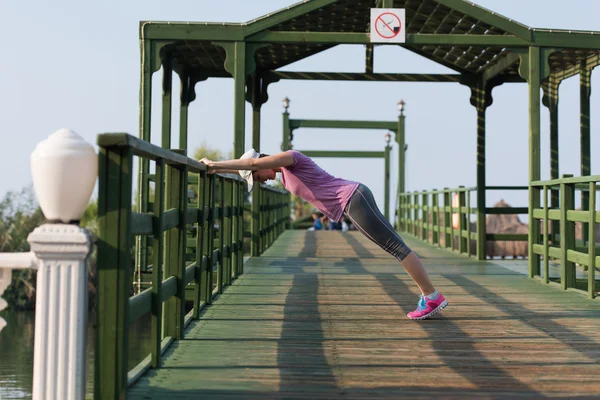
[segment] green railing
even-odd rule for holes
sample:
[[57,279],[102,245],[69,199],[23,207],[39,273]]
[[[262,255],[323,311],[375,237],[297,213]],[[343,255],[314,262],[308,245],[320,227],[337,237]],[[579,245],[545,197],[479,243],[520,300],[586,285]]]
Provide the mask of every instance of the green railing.
[[[471,232],[470,217],[478,211],[471,207],[471,194],[477,188],[458,187],[460,188],[404,193],[400,194],[398,203],[399,207],[398,220],[400,230],[435,245],[455,251],[461,254],[472,255],[469,239],[477,240],[476,232]],[[459,204],[453,208],[452,201],[454,194],[458,194]],[[458,220],[458,229],[452,225],[453,213]]]
[[[577,291],[585,294],[590,298],[594,298],[598,295],[595,274],[595,269],[600,266],[600,244],[595,242],[597,225],[600,221],[600,214],[596,209],[597,184],[600,180],[600,176],[589,176],[575,178],[565,174],[561,179],[531,182],[531,189],[539,192],[542,203],[542,208],[533,208],[533,216],[534,226],[540,226],[541,230],[533,233],[539,233],[539,239],[530,242],[530,277],[539,279],[546,283],[557,284],[563,289]],[[550,271],[550,263],[551,259],[559,260],[560,264],[560,276],[552,277]],[[587,270],[587,279],[577,279],[576,263],[584,266]],[[550,208],[549,203],[549,195],[557,192],[559,199],[559,208]],[[580,191],[582,200],[581,205],[582,210],[575,210],[576,191]],[[576,238],[576,223],[581,224],[581,239]],[[543,263],[539,262],[542,257]]]
[[[528,214],[528,207],[519,207],[485,208],[483,213],[474,205],[473,198],[477,191],[477,187],[458,187],[460,188],[404,193],[399,194],[398,205],[397,225],[399,230],[412,235],[430,243],[469,256],[477,256],[478,250],[483,252],[484,258],[488,251],[488,244],[498,241],[528,241],[528,234],[504,233],[485,233],[487,215],[512,214]],[[528,190],[528,187],[503,186],[488,186],[485,191],[510,190]],[[476,223],[472,225],[471,218],[475,214]],[[484,231],[480,234],[477,226],[482,226]],[[455,196],[458,201],[456,205]]]
[[[103,134],[98,136],[97,142],[100,148],[99,163],[99,194],[98,199],[99,221],[97,274],[97,332],[95,358],[95,399],[126,398],[126,387],[136,380],[146,369],[160,365],[162,353],[173,340],[182,338],[185,327],[192,319],[199,318],[201,309],[243,272],[243,215],[246,184],[241,178],[207,174],[205,165],[176,152],[158,147],[126,134]],[[257,239],[263,252],[284,229],[289,216],[289,193],[264,186],[260,190],[261,207],[258,214],[252,217],[260,222]],[[155,173],[154,201],[151,214],[132,212],[133,164],[134,155],[154,162]],[[151,350],[145,359],[132,370],[128,371],[128,329],[130,324],[147,313],[151,314]],[[152,237],[151,256],[151,286],[133,296],[133,266],[136,261],[133,242],[135,236]],[[189,244],[187,234],[191,227],[197,230],[194,260],[187,260],[186,249]],[[188,202],[188,189],[190,184],[195,185],[198,194],[196,204]],[[186,303],[186,287],[193,287],[193,301]]]

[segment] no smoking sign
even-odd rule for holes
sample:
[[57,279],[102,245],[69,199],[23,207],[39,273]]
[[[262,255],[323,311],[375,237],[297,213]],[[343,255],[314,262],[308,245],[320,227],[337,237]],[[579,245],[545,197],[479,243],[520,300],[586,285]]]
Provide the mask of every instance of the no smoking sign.
[[405,9],[393,9],[371,8],[370,41],[376,43],[404,43],[406,38],[405,31]]

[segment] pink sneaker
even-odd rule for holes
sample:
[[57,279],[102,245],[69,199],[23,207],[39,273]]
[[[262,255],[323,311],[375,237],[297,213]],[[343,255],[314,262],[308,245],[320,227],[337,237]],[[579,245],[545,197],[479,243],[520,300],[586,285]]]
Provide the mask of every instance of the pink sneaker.
[[448,303],[442,294],[438,293],[437,297],[433,300],[430,299],[424,296],[422,296],[415,311],[407,313],[407,315],[410,319],[417,320],[421,320],[426,319],[439,312],[448,305]]

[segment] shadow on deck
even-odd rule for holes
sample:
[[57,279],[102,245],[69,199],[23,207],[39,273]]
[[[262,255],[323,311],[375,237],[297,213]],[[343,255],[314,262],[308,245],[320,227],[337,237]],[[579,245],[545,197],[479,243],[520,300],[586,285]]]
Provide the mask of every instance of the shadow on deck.
[[451,305],[431,320],[413,322],[404,315],[416,306],[418,290],[396,260],[358,233],[286,231],[262,257],[250,259],[245,266],[245,273],[210,306],[205,309],[201,319],[190,324],[185,339],[176,343],[166,352],[164,366],[150,371],[129,389],[129,399],[207,398],[212,399],[319,398],[386,399],[409,398],[541,398],[545,397],[598,398],[600,394],[600,303],[535,282],[499,264],[468,259],[409,238],[407,242],[422,258],[435,285],[446,297]]

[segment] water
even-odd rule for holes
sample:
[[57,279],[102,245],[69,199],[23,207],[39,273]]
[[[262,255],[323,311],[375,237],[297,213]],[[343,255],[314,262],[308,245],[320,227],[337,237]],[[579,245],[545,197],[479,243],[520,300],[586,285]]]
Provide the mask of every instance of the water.
[[[33,311],[15,311],[5,310],[0,314],[7,322],[7,326],[0,332],[0,399],[31,399],[32,395],[34,339],[34,321],[35,315]],[[147,356],[151,348],[150,327],[150,315],[146,315],[131,325],[129,335],[130,340],[129,359],[129,369],[131,369]],[[94,366],[94,348],[95,342],[94,315],[89,314],[87,353],[86,361],[87,367],[86,397],[91,399],[93,392]]]

